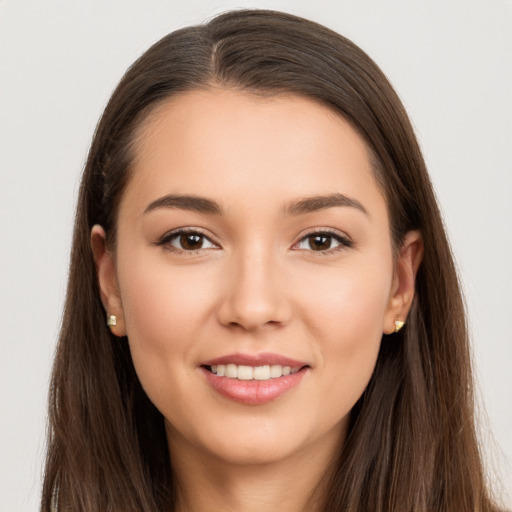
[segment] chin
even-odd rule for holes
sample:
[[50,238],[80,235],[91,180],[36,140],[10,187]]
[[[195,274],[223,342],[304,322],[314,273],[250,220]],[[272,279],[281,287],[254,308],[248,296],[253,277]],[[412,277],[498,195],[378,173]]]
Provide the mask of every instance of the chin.
[[290,438],[286,444],[282,440],[266,440],[263,444],[247,438],[243,439],[232,439],[224,445],[212,447],[210,449],[213,456],[229,464],[242,465],[262,465],[276,463],[287,459],[292,456],[297,451],[302,444],[299,440],[290,443]]
[[182,448],[186,445],[194,447],[195,451],[205,454],[206,453],[216,460],[231,464],[242,465],[260,465],[274,463],[288,458],[300,450],[307,442],[307,436],[298,432],[297,428],[287,422],[281,424],[275,421],[251,419],[246,418],[234,426],[233,422],[211,423],[204,423],[197,430],[189,429],[187,434],[183,435],[187,430],[180,428],[181,434],[173,427],[167,427],[171,452],[173,445]]

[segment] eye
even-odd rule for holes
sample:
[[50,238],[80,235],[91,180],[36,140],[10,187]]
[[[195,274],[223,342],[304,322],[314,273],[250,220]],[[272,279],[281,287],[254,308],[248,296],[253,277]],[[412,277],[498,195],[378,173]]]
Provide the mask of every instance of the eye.
[[214,244],[208,237],[199,231],[186,229],[182,229],[166,234],[156,245],[166,246],[168,249],[179,252],[196,252],[203,249],[219,249],[218,245]]
[[326,231],[316,232],[310,233],[301,239],[295,247],[300,250],[305,250],[323,253],[340,250],[346,247],[351,247],[352,243],[349,239],[339,234]]

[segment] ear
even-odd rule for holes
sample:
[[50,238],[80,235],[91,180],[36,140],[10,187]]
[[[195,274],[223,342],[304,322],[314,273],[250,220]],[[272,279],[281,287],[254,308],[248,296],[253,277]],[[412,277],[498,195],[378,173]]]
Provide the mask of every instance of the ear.
[[118,336],[126,336],[124,316],[121,299],[118,286],[114,259],[106,244],[106,233],[102,226],[98,225],[94,225],[91,231],[91,246],[95,262],[101,299],[107,316],[115,315],[116,319],[116,325],[110,326],[112,333]]
[[414,298],[416,276],[423,257],[423,240],[420,232],[416,230],[407,233],[398,253],[390,296],[388,306],[384,320],[383,333],[388,334],[395,332],[395,321],[405,322]]

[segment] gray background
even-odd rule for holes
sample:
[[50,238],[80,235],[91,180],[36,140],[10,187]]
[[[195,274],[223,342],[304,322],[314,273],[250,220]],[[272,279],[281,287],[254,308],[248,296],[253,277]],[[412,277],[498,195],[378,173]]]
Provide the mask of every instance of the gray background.
[[321,22],[354,40],[374,58],[394,83],[413,120],[434,181],[465,288],[473,338],[479,395],[485,408],[479,407],[483,450],[498,493],[511,507],[512,481],[512,347],[510,329],[512,313],[512,151],[512,2],[508,0],[430,0],[425,2],[405,0],[275,1],[172,1],[140,0],[58,1],[0,0],[0,467],[0,512],[38,510],[44,438],[47,385],[64,296],[75,198],[79,178],[94,126],[111,92],[127,66],[152,43],[175,28],[197,23],[228,8],[257,7],[285,10]]

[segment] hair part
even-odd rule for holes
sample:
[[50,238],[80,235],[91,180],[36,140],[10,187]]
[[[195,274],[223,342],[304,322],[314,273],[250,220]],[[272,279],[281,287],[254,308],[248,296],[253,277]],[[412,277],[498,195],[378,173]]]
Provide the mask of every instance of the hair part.
[[363,51],[347,39],[318,24],[287,14],[261,10],[228,12],[203,25],[177,30],[157,42],[128,69],[112,96],[97,127],[82,177],[74,230],[70,272],[64,316],[53,369],[49,401],[48,451],[41,510],[76,510],[143,511],[172,510],[176,493],[162,415],[150,402],[137,379],[126,340],[114,337],[106,326],[90,243],[90,230],[95,223],[104,226],[110,248],[115,246],[117,212],[133,166],[138,129],[159,103],[186,91],[220,86],[262,95],[297,94],[323,103],[349,121],[367,142],[377,179],[388,205],[393,243],[399,246],[408,230],[417,229],[422,232],[425,254],[417,278],[416,295],[406,328],[391,338],[384,335],[377,363],[369,385],[353,409],[348,439],[327,475],[328,486],[322,498],[325,511],[493,511],[485,486],[474,426],[471,368],[464,307],[453,259],[423,158],[405,109],[383,73]]

